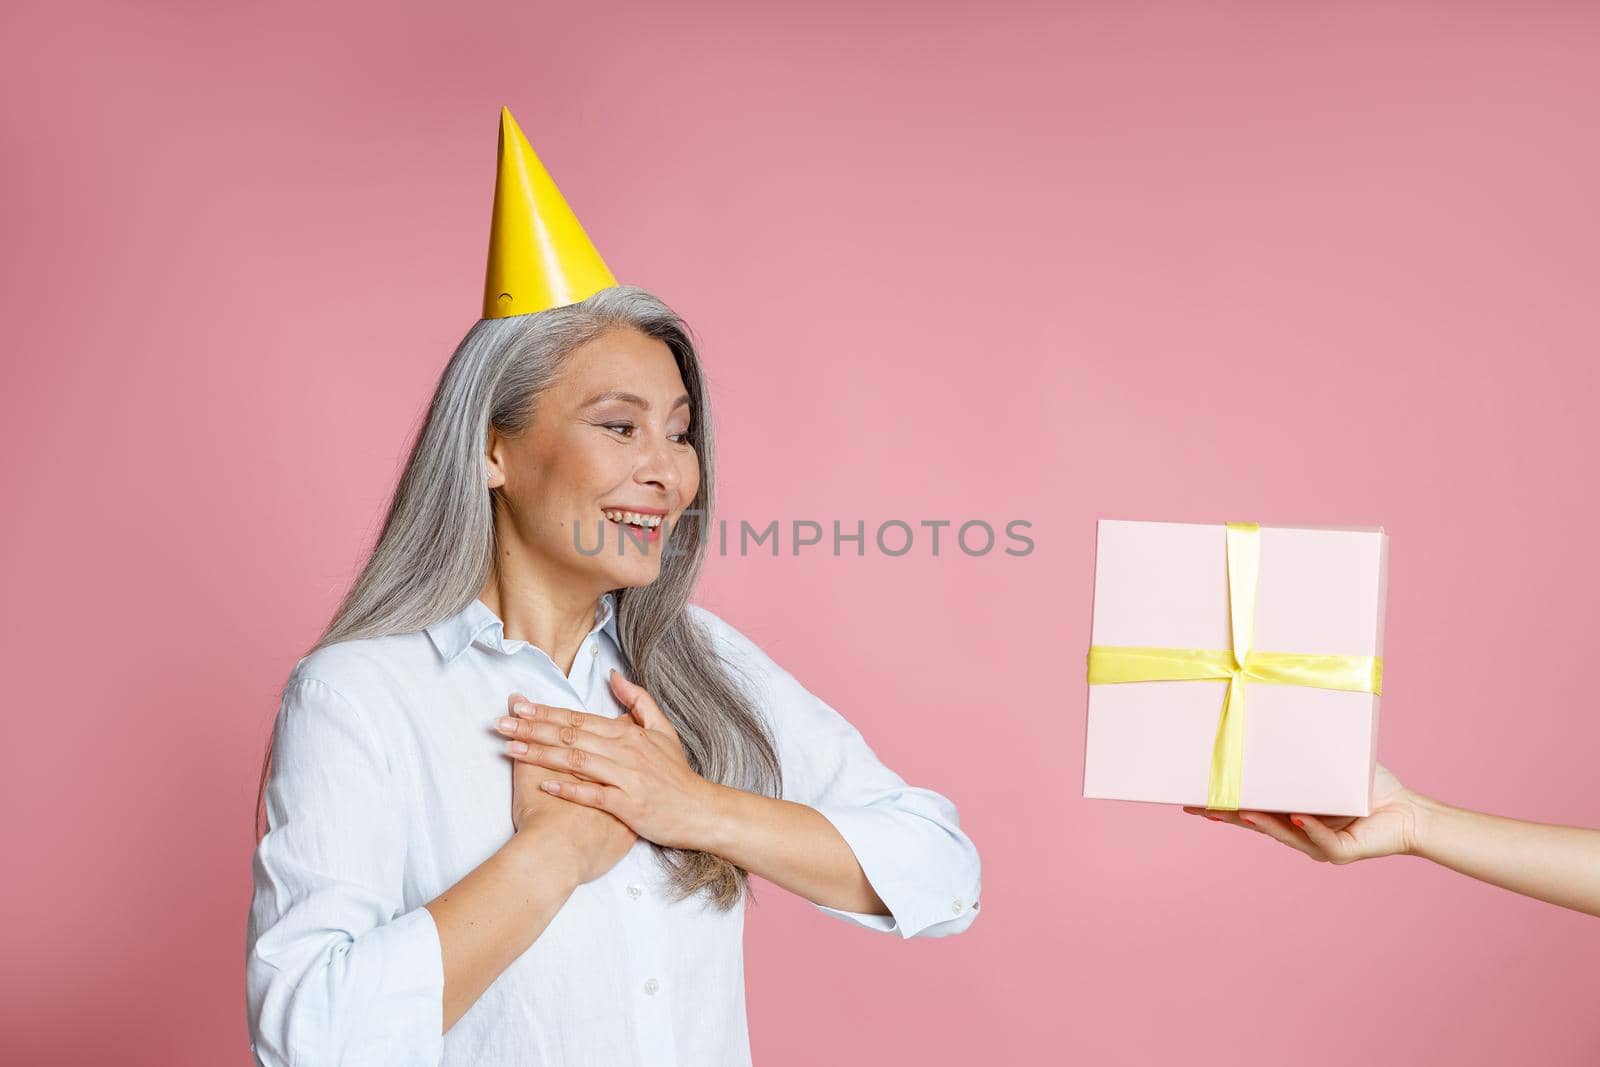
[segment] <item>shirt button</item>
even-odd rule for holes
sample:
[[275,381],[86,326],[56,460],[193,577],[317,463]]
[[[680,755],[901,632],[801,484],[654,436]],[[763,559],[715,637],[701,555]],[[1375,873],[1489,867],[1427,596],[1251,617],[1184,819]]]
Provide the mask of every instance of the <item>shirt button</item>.
[[626,890],[630,897],[639,898],[642,892],[641,887],[636,884],[628,884]]
[[645,993],[649,995],[654,995],[659,988],[659,983],[654,977],[646,980],[643,987]]
[[959,915],[964,911],[965,907],[964,903],[958,899],[953,902],[953,914]]
[[591,644],[590,649],[592,655],[598,655],[598,645],[598,643]]

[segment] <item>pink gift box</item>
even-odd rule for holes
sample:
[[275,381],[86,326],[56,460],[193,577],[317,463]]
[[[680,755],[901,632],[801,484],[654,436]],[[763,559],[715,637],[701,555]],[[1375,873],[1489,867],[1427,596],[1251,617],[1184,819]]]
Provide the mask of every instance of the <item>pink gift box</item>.
[[[1099,646],[1147,646],[1206,649],[1231,649],[1226,525],[1101,519],[1098,524],[1091,644]],[[1245,680],[1240,809],[1348,816],[1368,815],[1376,753],[1379,696],[1367,693]],[[1252,651],[1382,657],[1388,537],[1380,528],[1262,526],[1259,531],[1259,566]],[[1203,806],[1207,803],[1213,746],[1224,704],[1226,679],[1122,682],[1089,685],[1083,797]]]

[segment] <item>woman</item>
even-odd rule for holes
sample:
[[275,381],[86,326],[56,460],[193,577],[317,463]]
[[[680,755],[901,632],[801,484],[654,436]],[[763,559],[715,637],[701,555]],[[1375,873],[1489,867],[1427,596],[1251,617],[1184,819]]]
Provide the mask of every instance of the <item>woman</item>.
[[980,859],[948,798],[906,782],[879,761],[857,730],[724,619],[687,601],[703,556],[713,468],[709,404],[694,343],[680,318],[644,289],[616,285],[505,110],[485,313],[447,365],[371,556],[325,635],[289,675],[262,779],[269,830],[257,845],[248,932],[247,997],[254,1053],[262,1064],[713,1065],[750,1063],[744,1007],[742,933],[749,871],[801,895],[826,914],[903,938],[961,933],[978,914]]
[[1249,828],[1273,838],[1321,862],[1344,863],[1387,855],[1417,855],[1488,883],[1553,904],[1600,917],[1600,830],[1520,821],[1459,808],[1405,788],[1392,773],[1379,764],[1376,770],[1370,815],[1359,818],[1320,819],[1307,813],[1283,816],[1251,811],[1225,812],[1185,806],[1185,812]]

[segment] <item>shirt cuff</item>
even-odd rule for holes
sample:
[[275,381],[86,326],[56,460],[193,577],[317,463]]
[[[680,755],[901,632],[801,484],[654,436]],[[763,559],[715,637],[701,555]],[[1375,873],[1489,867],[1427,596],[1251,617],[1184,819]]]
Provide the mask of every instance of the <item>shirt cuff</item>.
[[442,1054],[444,981],[441,943],[435,922],[429,908],[419,906],[382,927],[387,941],[383,994],[384,999],[399,1002],[415,1000],[421,1043],[438,1043]]
[[[326,948],[314,949],[315,961],[289,948],[290,963],[307,970],[297,976],[282,970],[271,955],[252,958],[251,965],[259,968],[252,991],[256,1013],[251,1017],[251,1050],[257,1063],[272,1067],[337,1062],[355,1067],[436,1067],[443,1060],[443,961],[437,927],[428,908],[421,906],[350,939],[343,939]],[[265,934],[255,942],[258,949],[268,942]]]
[[354,1059],[363,1065],[402,1065],[420,1067],[437,1065],[443,1059],[443,968],[441,943],[430,910],[422,905],[362,935],[362,950],[369,939],[377,942],[373,956],[381,968],[374,1005],[382,1005],[381,1014],[371,1014],[364,1021],[373,1028],[362,1030],[357,1043],[365,1055]]
[[902,938],[946,936],[964,931],[974,920],[979,909],[977,871],[931,869],[939,857],[915,850],[919,837],[908,832],[902,813],[870,806],[823,805],[815,808],[835,826],[852,850],[867,879],[892,914],[886,915],[854,912],[817,904],[820,911],[864,927],[886,933],[898,933]]

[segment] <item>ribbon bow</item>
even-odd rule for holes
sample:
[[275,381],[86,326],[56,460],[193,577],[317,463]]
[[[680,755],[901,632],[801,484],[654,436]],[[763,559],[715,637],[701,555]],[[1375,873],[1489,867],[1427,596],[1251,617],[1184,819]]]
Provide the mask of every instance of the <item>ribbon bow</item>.
[[1228,684],[1213,747],[1206,808],[1221,810],[1239,810],[1246,679],[1269,684],[1283,684],[1381,694],[1382,658],[1374,656],[1303,654],[1252,650],[1252,630],[1259,571],[1259,524],[1230,522],[1226,526],[1227,561],[1232,648],[1219,650],[1204,649],[1090,645],[1087,657],[1087,680],[1090,685],[1148,681],[1227,679]]

